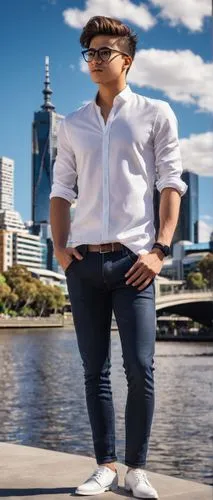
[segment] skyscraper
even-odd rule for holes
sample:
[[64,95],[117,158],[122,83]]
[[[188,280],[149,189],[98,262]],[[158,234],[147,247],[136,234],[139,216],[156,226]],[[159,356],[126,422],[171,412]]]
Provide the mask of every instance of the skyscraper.
[[198,229],[199,213],[199,203],[198,180],[198,175],[192,172],[186,171],[182,175],[183,181],[188,185],[188,189],[186,193],[183,197],[181,201],[181,205],[179,219],[177,227],[174,235],[173,242],[174,244],[178,241],[185,240],[190,241],[194,243],[198,243],[199,239]]
[[[198,175],[192,172],[185,171],[182,175],[182,179],[188,185],[188,190],[182,198],[178,223],[173,237],[172,244],[184,240],[190,241],[194,243],[198,243],[199,239],[198,229],[199,211]],[[159,226],[159,216],[160,194],[155,187],[153,200],[154,210],[154,216],[156,233],[158,236]]]
[[53,167],[56,155],[56,143],[58,128],[60,122],[63,116],[56,113],[55,108],[51,101],[52,91],[50,87],[49,70],[49,58],[48,55],[45,59],[45,79],[43,92],[44,100],[41,110],[34,113],[34,120],[32,126],[32,212],[33,230],[34,234],[39,234],[40,230],[40,225],[44,223],[48,224],[49,220],[49,195],[51,190]]
[[0,157],[0,210],[13,210],[14,208],[14,162],[13,160],[6,157]]

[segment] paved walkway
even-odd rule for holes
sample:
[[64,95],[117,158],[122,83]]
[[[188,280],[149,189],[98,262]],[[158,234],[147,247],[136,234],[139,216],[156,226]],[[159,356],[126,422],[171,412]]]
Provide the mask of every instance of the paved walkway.
[[[75,487],[86,479],[93,471],[96,464],[95,460],[88,457],[36,448],[9,443],[0,443],[0,498],[10,499],[37,500],[62,500],[70,497],[74,495]],[[149,479],[157,490],[159,495],[159,500],[212,500],[213,496],[213,491],[211,486],[146,471]],[[119,487],[116,493],[108,492],[97,497],[101,500],[121,500],[121,497],[128,499],[130,496],[123,487],[123,481],[126,468],[123,464],[118,464],[119,478]],[[95,498],[93,497],[84,497],[76,496],[76,499],[85,498]]]

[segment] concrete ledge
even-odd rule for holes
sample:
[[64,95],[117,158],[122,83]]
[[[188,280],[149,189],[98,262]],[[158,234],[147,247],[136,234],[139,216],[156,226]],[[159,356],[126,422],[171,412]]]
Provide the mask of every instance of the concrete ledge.
[[[68,498],[73,495],[77,485],[82,483],[93,471],[96,466],[96,462],[93,458],[54,451],[9,443],[0,443],[0,497],[7,499],[23,499],[60,500],[63,498]],[[191,481],[184,480],[147,471],[148,478],[157,490],[159,495],[159,499],[174,500],[212,500],[212,487],[204,484]],[[109,492],[98,496],[99,499],[110,500],[120,500],[120,497],[129,498],[130,496],[123,487],[126,468],[123,464],[118,464],[119,478],[119,487],[116,493]],[[96,497],[84,497],[76,496],[76,499],[85,498],[98,498]]]

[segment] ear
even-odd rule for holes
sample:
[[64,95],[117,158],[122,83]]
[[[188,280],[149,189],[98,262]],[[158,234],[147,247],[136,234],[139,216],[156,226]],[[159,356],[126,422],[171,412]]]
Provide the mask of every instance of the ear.
[[124,61],[125,59],[123,66],[122,70],[123,68],[123,70],[128,69],[130,69],[132,62],[132,58],[129,56],[124,56]]

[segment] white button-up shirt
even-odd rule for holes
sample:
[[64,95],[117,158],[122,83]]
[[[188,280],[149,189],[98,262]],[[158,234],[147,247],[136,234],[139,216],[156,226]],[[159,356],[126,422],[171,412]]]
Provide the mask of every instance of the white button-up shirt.
[[170,106],[166,102],[145,97],[132,92],[128,85],[126,88],[114,98],[112,109],[105,124],[101,111],[95,100],[68,115],[61,123],[57,143],[58,150],[53,172],[53,182],[50,197],[60,197],[72,202],[76,197],[76,182],[78,187],[78,198],[74,218],[71,227],[71,246],[75,246],[90,243],[96,244],[119,241],[137,254],[142,254],[150,251],[155,240],[153,200],[154,185],[161,192],[163,188],[172,187],[179,191],[182,196],[188,187],[181,179],[182,168],[178,138],[176,118]]

